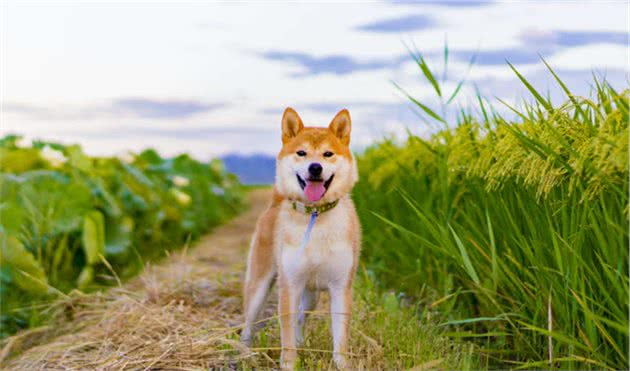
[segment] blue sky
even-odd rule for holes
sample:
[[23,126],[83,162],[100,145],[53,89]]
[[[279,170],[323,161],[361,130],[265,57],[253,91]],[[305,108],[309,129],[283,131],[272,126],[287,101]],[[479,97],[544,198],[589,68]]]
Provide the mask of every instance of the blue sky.
[[[187,151],[202,159],[233,152],[274,154],[280,147],[280,116],[285,106],[294,106],[307,124],[326,125],[340,108],[349,108],[354,122],[353,145],[357,151],[385,135],[404,137],[406,130],[427,136],[435,129],[421,121],[393,85],[392,80],[428,104],[436,103],[430,85],[422,80],[404,45],[416,45],[431,66],[441,72],[443,45],[447,39],[450,53],[445,89],[452,90],[464,75],[469,82],[456,103],[463,106],[473,105],[474,85],[492,102],[497,98],[514,103],[525,91],[504,61],[509,60],[538,88],[562,99],[539,58],[541,53],[576,94],[589,94],[592,70],[606,77],[616,88],[628,88],[628,4],[624,1],[531,1],[397,1],[326,3],[250,2],[246,3],[85,1],[43,2],[3,1],[0,21],[2,34],[0,127],[2,134],[13,133],[69,143],[82,143],[89,153],[107,155],[153,147],[168,155]],[[476,53],[476,64],[468,71],[468,60]]]

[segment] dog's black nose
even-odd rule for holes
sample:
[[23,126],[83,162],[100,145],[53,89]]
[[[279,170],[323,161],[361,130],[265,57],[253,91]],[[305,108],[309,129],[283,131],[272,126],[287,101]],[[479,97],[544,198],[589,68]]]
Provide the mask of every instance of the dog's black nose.
[[310,175],[314,177],[320,177],[322,173],[323,169],[323,167],[318,163],[311,163],[309,166],[308,170]]

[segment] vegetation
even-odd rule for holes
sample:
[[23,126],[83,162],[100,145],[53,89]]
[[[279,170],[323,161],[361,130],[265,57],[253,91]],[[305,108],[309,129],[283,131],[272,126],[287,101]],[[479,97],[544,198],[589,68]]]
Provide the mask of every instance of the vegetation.
[[[539,93],[510,65],[534,97],[519,108],[506,105],[517,119],[507,119],[478,95],[478,112],[459,110],[456,125],[449,126],[445,117],[408,95],[427,120],[445,127],[427,140],[411,135],[402,145],[388,139],[368,149],[358,160],[362,178],[354,193],[364,232],[364,260],[379,283],[418,300],[422,307],[439,311],[442,325],[452,337],[469,339],[481,347],[484,363],[491,367],[594,369],[628,369],[628,105],[629,91],[617,92],[607,82],[594,79],[594,98],[575,97],[549,67],[550,72],[569,99],[558,106]],[[422,72],[441,99],[444,113],[461,86],[448,96],[420,54],[412,53]]]
[[[476,370],[481,368],[477,346],[450,339],[444,335],[445,332],[432,317],[432,309],[422,308],[376,286],[374,280],[364,269],[359,271],[354,287],[353,315],[350,332],[349,355],[353,369],[378,370],[424,370],[435,369],[458,370]],[[332,346],[329,306],[326,295],[318,310],[312,312],[305,326],[305,344],[300,348],[298,369],[306,370],[336,370],[331,356]],[[274,312],[272,319],[258,336],[255,351],[264,352],[268,357],[257,357],[254,362],[243,362],[241,366],[245,368],[268,367],[278,367],[268,360],[276,360],[280,358],[280,328]]]
[[196,237],[235,214],[241,207],[240,185],[233,176],[225,173],[220,162],[201,163],[185,155],[165,160],[151,149],[136,155],[129,153],[117,158],[93,158],[83,153],[80,147],[41,142],[30,143],[19,137],[9,136],[0,140],[0,290],[2,311],[0,337],[41,322],[41,304],[76,289],[91,289],[132,276],[142,269],[144,260],[164,255],[167,249],[180,246],[187,240]]

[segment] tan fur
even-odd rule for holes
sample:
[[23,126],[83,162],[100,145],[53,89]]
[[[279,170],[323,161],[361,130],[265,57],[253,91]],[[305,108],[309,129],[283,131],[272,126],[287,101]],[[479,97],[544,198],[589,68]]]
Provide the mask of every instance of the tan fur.
[[[345,368],[352,298],[352,285],[360,252],[360,227],[354,206],[349,194],[358,177],[355,162],[349,147],[351,127],[351,119],[347,110],[340,111],[327,128],[304,127],[301,118],[292,108],[286,108],[282,121],[282,148],[277,158],[276,177],[273,199],[269,208],[259,219],[251,244],[244,287],[244,305],[245,325],[240,339],[249,346],[254,335],[254,325],[273,281],[277,276],[279,288],[278,306],[282,344],[281,369],[293,369],[297,356],[298,343],[302,338],[302,328],[307,312],[315,308],[319,290],[328,290],[330,294],[333,338],[333,358],[338,368]],[[298,201],[309,204],[296,178],[296,174],[304,178],[308,165],[318,161],[323,167],[324,180],[334,176],[325,194],[315,205],[340,200],[336,207],[319,215],[304,251],[299,251],[310,216],[291,209],[291,201]],[[308,154],[302,157],[297,155],[296,151],[304,151]],[[328,151],[335,153],[331,158],[323,155]]]

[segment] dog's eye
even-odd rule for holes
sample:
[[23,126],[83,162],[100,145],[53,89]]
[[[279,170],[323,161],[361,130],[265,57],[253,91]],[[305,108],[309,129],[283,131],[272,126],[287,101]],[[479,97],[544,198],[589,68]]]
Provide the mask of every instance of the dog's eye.
[[302,157],[306,156],[306,152],[302,150],[300,150],[296,152],[297,155],[301,157]]
[[327,152],[324,152],[323,156],[326,157],[331,157],[335,154],[329,151],[325,151]]

